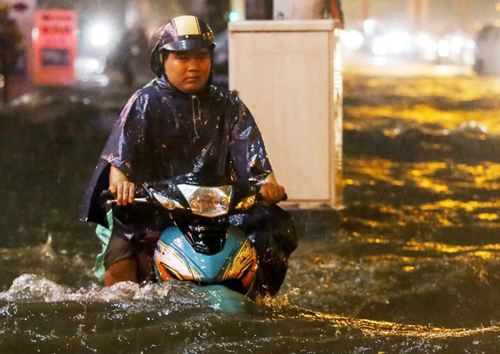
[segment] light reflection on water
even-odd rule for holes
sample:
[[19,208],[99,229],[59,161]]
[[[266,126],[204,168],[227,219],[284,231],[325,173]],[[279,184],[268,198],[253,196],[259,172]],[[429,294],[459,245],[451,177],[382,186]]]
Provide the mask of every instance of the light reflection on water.
[[[242,352],[262,352],[277,345],[296,350],[301,348],[325,353],[333,343],[338,343],[337,349],[353,349],[362,347],[355,344],[361,341],[368,348],[378,344],[391,344],[392,348],[426,350],[431,346],[439,347],[454,345],[451,339],[484,338],[489,342],[500,333],[500,326],[472,328],[442,328],[437,326],[401,324],[385,321],[368,320],[311,310],[294,305],[290,299],[291,295],[299,295],[297,290],[282,294],[273,299],[268,298],[252,303],[239,295],[235,296],[236,306],[216,296],[226,296],[185,283],[176,282],[168,284],[139,286],[131,283],[123,283],[108,289],[94,286],[75,291],[40,276],[26,274],[17,279],[9,290],[0,294],[0,314],[5,325],[0,332],[1,346],[10,353],[24,352],[28,348],[38,348],[45,352],[65,350],[114,350],[120,352],[143,350],[160,353],[189,348],[199,350],[212,350],[230,347]],[[26,343],[23,348],[15,348],[22,342]],[[420,337],[426,342],[418,342]]]

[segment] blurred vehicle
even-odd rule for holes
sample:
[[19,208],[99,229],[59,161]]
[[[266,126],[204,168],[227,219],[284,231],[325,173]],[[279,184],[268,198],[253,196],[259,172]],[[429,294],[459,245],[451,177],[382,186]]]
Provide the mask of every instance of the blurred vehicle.
[[23,38],[21,31],[17,23],[9,17],[9,4],[0,1],[0,94],[1,103],[7,103],[10,98],[9,91],[11,85],[10,83],[10,79],[13,75],[15,73],[18,61],[23,51],[21,46]]
[[439,38],[436,42],[435,51],[435,63],[440,64],[462,65],[473,66],[474,62],[475,41],[467,36],[466,34],[459,32],[454,33],[448,33]]
[[466,34],[460,31],[437,34],[433,33],[417,32],[403,29],[386,28],[378,22],[366,20],[362,27],[358,25],[358,29],[352,29],[344,31],[341,36],[341,43],[345,52],[360,52],[372,57],[381,57],[402,58],[409,60],[422,61],[440,65],[459,65],[472,66],[474,62],[475,41]]
[[149,63],[150,57],[150,51],[148,47],[148,38],[146,34],[145,29],[141,26],[136,25],[126,29],[122,34],[115,47],[106,58],[106,69],[109,76],[114,71],[118,72],[120,77],[117,81],[131,88],[138,84],[147,82],[150,77],[150,68],[145,64]]
[[478,32],[476,40],[475,61],[474,70],[479,76],[500,75],[500,28],[493,25],[486,25]]
[[97,18],[91,19],[83,19],[79,23],[79,27],[78,54],[75,63],[75,72],[77,81],[88,85],[107,86],[110,82],[108,73],[106,73],[106,61],[108,56],[111,52],[118,41],[118,31],[117,26],[109,20]]

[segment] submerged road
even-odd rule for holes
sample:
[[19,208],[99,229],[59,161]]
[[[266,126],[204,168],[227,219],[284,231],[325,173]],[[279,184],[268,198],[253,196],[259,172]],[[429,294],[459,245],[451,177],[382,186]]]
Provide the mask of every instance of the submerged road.
[[[82,91],[39,95],[0,113],[2,123],[0,143],[0,167],[6,172],[0,182],[4,197],[0,227],[0,352],[82,353],[107,351],[117,353],[273,353],[498,353],[500,349],[500,223],[498,213],[500,205],[500,80],[496,78],[429,74],[386,76],[372,73],[364,66],[361,71],[346,67],[344,86],[344,202],[337,239],[303,240],[291,259],[288,276],[278,297],[249,304],[241,299],[243,312],[228,311],[210,300],[213,294],[190,284],[170,283],[162,287],[125,284],[105,290],[92,279],[93,257],[99,250],[92,228],[76,222],[76,207],[96,161],[108,129],[119,108],[120,95],[110,99],[99,94]],[[53,241],[46,243],[49,234]]]

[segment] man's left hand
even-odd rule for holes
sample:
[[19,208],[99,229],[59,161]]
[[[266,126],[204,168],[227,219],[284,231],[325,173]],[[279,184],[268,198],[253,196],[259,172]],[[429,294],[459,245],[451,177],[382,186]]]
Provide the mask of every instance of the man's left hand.
[[264,202],[269,204],[278,203],[282,200],[285,194],[285,188],[282,186],[276,183],[269,182],[264,184],[263,184],[260,190],[260,194],[262,195],[263,199]]

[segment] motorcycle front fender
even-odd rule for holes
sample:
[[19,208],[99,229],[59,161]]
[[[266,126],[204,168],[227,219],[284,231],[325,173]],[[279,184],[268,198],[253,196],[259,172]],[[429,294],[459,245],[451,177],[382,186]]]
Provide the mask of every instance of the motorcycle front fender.
[[193,281],[202,284],[221,284],[245,294],[251,289],[255,281],[258,265],[258,260],[256,251],[249,241],[245,234],[239,227],[229,226],[226,241],[222,250],[216,254],[210,255],[196,252],[178,227],[169,227],[162,234],[155,249],[154,262],[155,273],[159,281],[164,281],[171,278],[181,280]]

